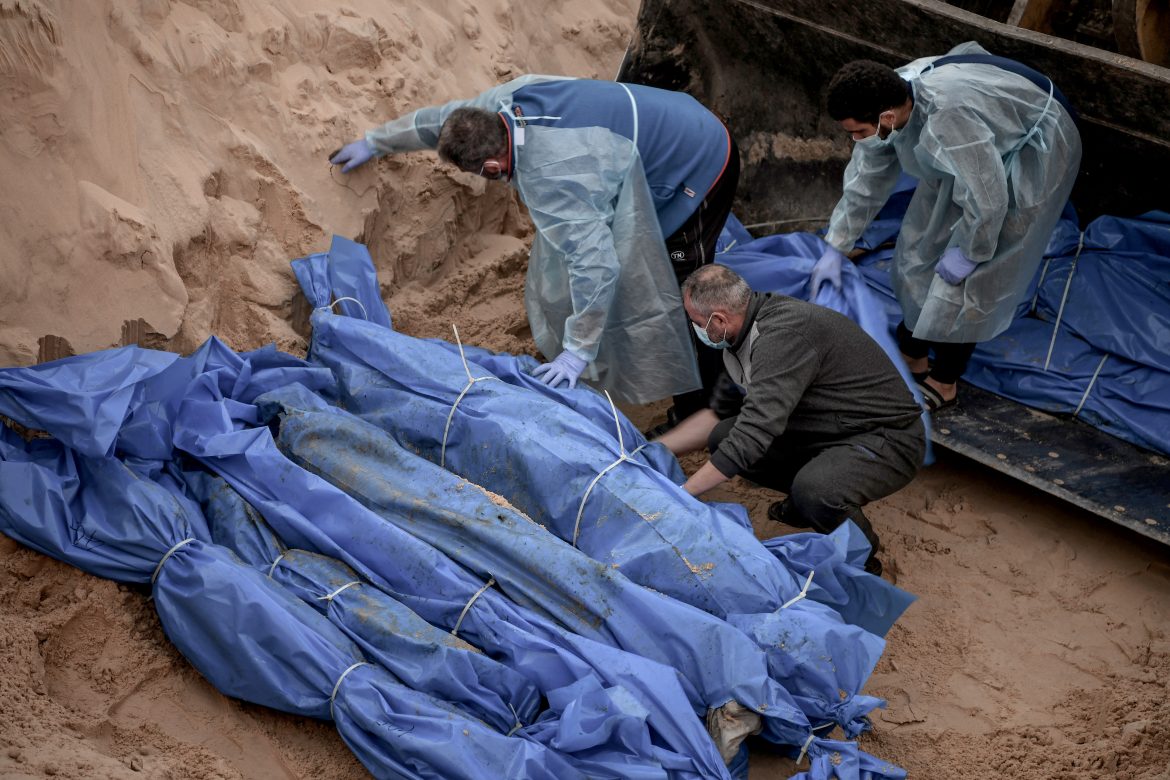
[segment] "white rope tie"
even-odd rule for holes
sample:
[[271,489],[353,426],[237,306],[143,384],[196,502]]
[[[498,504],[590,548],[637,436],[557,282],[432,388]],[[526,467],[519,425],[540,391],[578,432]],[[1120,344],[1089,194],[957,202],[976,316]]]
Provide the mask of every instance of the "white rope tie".
[[[749,224],[742,226],[747,230],[757,229],[765,227],[809,222],[816,223],[823,223],[828,221],[831,215],[823,215],[821,216],[815,216],[777,220]],[[736,243],[734,240],[725,251],[729,250]]]
[[508,701],[508,705],[515,719],[515,724],[506,735],[506,737],[510,737],[523,727],[523,726],[513,705]]
[[362,583],[358,581],[352,581],[335,590],[333,592],[321,597],[317,597],[317,600],[322,600],[330,603],[335,597],[348,588],[361,585]]
[[1041,291],[1053,258],[1051,257],[1045,257],[1037,285],[1029,310],[1033,315],[1036,312]]
[[364,306],[361,301],[353,297],[346,296],[344,297],[338,298],[328,305],[319,307],[318,306],[317,311],[327,310],[332,313],[334,305],[344,301],[351,301],[357,304],[361,310],[363,319],[368,321],[368,315]]
[[1076,409],[1073,413],[1073,417],[1078,416],[1087,401],[1090,394],[1100,373],[1109,357],[1109,353],[1105,353],[1102,357]]
[[628,454],[631,459],[648,446],[649,446],[649,442],[646,442],[633,450]]
[[458,631],[465,617],[477,599],[489,588],[496,583],[494,576],[489,576],[488,580],[469,600],[461,612],[453,628],[450,633],[454,637],[458,636]]
[[592,481],[583,495],[576,518],[572,540],[572,546],[576,548],[579,535],[580,526],[585,505],[593,489],[603,476],[615,467],[626,461],[634,462],[623,452],[619,458],[601,471]]
[[[816,737],[816,733],[811,733],[803,745],[796,760],[796,764],[798,767],[805,757],[812,743]],[[811,758],[810,763],[811,765]]]
[[281,553],[273,562],[270,567],[268,572],[268,576],[271,580],[276,567],[281,560],[287,553],[287,551]]
[[637,102],[633,94],[626,85],[618,83],[625,89],[630,100],[632,111],[632,134],[631,141],[636,145],[638,141],[639,119]]
[[364,661],[360,661],[351,665],[340,675],[333,688],[330,698],[330,710],[331,718],[335,719],[333,707],[336,695],[342,683],[348,674],[358,667],[370,664]]
[[[1017,153],[1026,145],[1028,145],[1039,132],[1041,123],[1048,117],[1050,109],[1055,101],[1055,85],[1053,81],[1049,79],[1050,84],[1047,99],[1038,118],[1029,131],[1010,154]],[[1047,143],[1043,137],[1039,137],[1035,145],[1038,150],[1042,152],[1048,151],[1048,147]]]
[[786,609],[801,600],[805,599],[812,582],[815,571],[810,571],[802,590],[795,596],[783,604],[780,608],[780,610]]
[[191,537],[183,540],[171,547],[158,563],[151,577],[151,582],[153,585],[159,574],[164,563],[179,549],[189,543],[195,541],[195,538]]
[[587,488],[581,500],[575,522],[572,538],[572,546],[576,548],[579,535],[581,521],[586,503],[593,489],[604,475],[623,462],[634,462],[624,449],[624,443],[620,423],[615,406],[609,393],[605,391],[614,418],[619,448],[620,457],[597,474]]
[[452,323],[452,327],[459,350],[464,369],[468,378],[468,383],[459,394],[451,408],[445,424],[442,441],[440,467],[445,468],[445,454],[449,432],[454,413],[463,398],[476,382],[487,380],[499,380],[493,375],[478,377],[472,376],[456,326]]
[[1084,232],[1082,231],[1079,237],[1077,250],[1069,269],[1069,273],[1053,327],[1052,334],[1044,365],[1044,371],[1048,371],[1056,340],[1059,326],[1062,320],[1063,314],[1077,266],[1084,244]]

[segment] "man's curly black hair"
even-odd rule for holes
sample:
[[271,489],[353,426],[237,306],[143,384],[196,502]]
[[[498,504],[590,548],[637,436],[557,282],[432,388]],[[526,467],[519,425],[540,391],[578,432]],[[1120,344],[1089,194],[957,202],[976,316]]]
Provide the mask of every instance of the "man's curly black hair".
[[877,124],[880,113],[902,105],[910,95],[909,84],[890,67],[871,60],[855,60],[844,65],[834,76],[830,82],[827,93],[827,107],[829,115],[836,121],[851,119],[861,123]]

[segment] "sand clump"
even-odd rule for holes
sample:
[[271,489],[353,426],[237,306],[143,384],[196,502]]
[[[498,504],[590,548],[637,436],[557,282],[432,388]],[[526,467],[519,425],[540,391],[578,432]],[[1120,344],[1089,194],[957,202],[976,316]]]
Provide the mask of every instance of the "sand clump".
[[[351,0],[335,7],[302,0],[0,0],[0,160],[7,184],[0,194],[0,272],[6,280],[0,311],[0,365],[27,365],[46,353],[83,352],[131,342],[187,353],[213,333],[240,350],[266,344],[301,353],[307,345],[306,314],[287,261],[325,248],[334,232],[368,244],[397,327],[412,335],[449,337],[454,323],[465,342],[515,352],[534,351],[521,300],[532,226],[508,188],[450,169],[425,152],[381,161],[346,177],[330,171],[325,155],[366,128],[416,106],[464,96],[526,71],[612,78],[634,22],[634,0],[570,3]],[[896,626],[867,692],[889,700],[862,746],[919,776],[1170,779],[1170,554],[1166,549],[965,462],[945,457],[900,493],[873,506],[871,516],[883,537],[887,576],[921,597]],[[368,776],[330,725],[225,698],[199,676],[166,639],[144,586],[121,585],[82,574],[0,535],[0,777],[346,780]],[[761,538],[791,531],[765,520],[773,494],[737,480],[713,496],[745,503]],[[760,129],[747,150],[798,156],[820,151]],[[752,780],[788,776],[793,764],[755,747]],[[629,410],[643,428],[661,420],[661,405]]]

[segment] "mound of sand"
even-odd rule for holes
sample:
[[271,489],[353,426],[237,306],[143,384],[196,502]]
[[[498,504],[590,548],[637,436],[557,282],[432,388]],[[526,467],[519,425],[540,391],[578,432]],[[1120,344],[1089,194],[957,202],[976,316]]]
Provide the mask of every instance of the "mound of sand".
[[[289,352],[305,349],[305,315],[287,261],[326,248],[333,232],[368,244],[398,328],[415,335],[449,337],[452,322],[467,342],[518,352],[534,349],[520,302],[531,227],[506,187],[451,170],[426,153],[381,161],[346,178],[329,170],[327,154],[366,128],[412,108],[472,93],[526,71],[612,78],[634,21],[634,0],[543,3],[357,0],[336,7],[304,0],[0,0],[0,167],[5,173],[0,222],[0,366],[31,364],[41,356],[94,350],[133,341],[186,353],[214,333],[239,350],[273,341]],[[870,513],[884,536],[888,575],[922,598],[893,630],[869,692],[889,699],[864,747],[920,776],[1170,779],[1170,598],[1168,552],[965,463],[948,460]],[[227,699],[200,678],[165,639],[146,590],[94,578],[0,538],[0,777],[336,779],[367,776],[330,725]],[[717,497],[745,502],[762,537],[784,532],[764,519],[772,494],[736,480]],[[785,777],[794,768],[759,747],[751,777]],[[645,427],[662,410],[630,410]]]
[[241,350],[273,340],[291,350],[305,344],[289,323],[297,294],[287,261],[325,247],[331,233],[364,238],[377,259],[387,293],[411,282],[431,285],[463,261],[486,252],[505,258],[501,272],[513,275],[527,228],[508,190],[440,165],[434,155],[418,154],[369,166],[349,177],[331,172],[327,154],[367,129],[410,109],[470,94],[527,71],[612,78],[631,30],[634,9],[630,0],[593,3],[429,2],[362,0],[328,8],[308,0],[156,0],[67,2],[0,0],[0,77],[4,98],[0,157],[6,185],[0,193],[0,273],[6,281],[0,316],[0,366],[36,363],[44,336],[63,339],[62,351],[84,352],[122,344],[125,322],[135,323],[151,346],[188,352],[213,333]]

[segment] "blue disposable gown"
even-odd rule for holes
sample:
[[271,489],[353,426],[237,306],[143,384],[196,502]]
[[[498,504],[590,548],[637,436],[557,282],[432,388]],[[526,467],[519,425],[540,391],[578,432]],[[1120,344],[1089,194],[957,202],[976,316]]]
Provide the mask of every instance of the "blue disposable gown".
[[[1006,330],[1041,261],[1046,244],[1072,189],[1081,158],[1081,142],[1074,121],[1056,99],[1023,77],[989,64],[951,64],[929,70],[933,58],[922,58],[897,70],[913,88],[914,104],[908,123],[885,145],[856,144],[844,175],[844,192],[831,217],[826,241],[839,250],[848,253],[889,196],[903,170],[920,180],[902,224],[891,268],[891,281],[908,327],[918,339],[942,342],[982,342]],[[951,286],[934,272],[942,253],[956,246],[978,266],[961,284]],[[949,54],[987,54],[977,43],[956,46]]]
[[[550,359],[564,348],[590,364],[585,375],[622,402],[643,403],[691,390],[700,384],[680,292],[666,253],[662,230],[636,142],[605,127],[559,127],[551,116],[548,124],[529,124],[518,134],[510,109],[513,94],[528,85],[560,79],[529,74],[471,98],[420,109],[367,132],[366,138],[380,154],[436,148],[442,123],[458,107],[473,107],[499,111],[510,131],[514,172],[510,181],[528,208],[536,230],[526,280],[525,300],[529,323],[538,348]],[[637,101],[630,92],[632,111]]]

